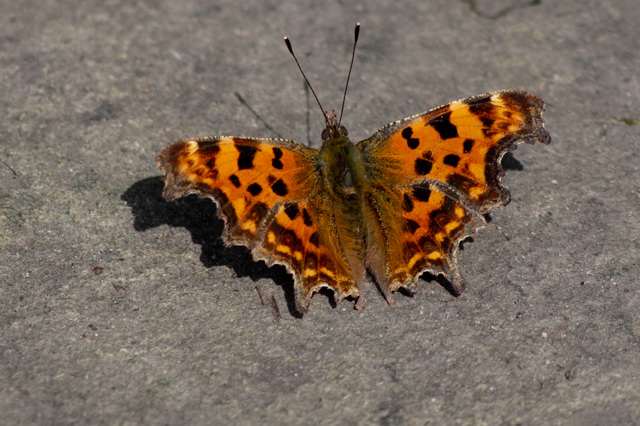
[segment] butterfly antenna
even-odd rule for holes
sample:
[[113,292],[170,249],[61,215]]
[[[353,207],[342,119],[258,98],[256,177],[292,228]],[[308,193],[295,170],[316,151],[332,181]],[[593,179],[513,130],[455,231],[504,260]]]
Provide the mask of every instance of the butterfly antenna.
[[340,125],[343,114],[346,97],[348,86],[353,65],[354,61],[356,46],[358,41],[360,28],[360,23],[358,22],[355,27],[354,36],[354,41],[351,61],[349,70],[345,87],[341,109],[340,116],[338,122],[338,128]]
[[298,67],[313,95],[318,104],[321,109],[322,114],[325,119],[327,127],[330,125],[329,120],[317,96],[308,79],[302,69],[296,56],[293,51],[291,43],[288,37],[284,36],[284,40],[289,51],[293,57]]

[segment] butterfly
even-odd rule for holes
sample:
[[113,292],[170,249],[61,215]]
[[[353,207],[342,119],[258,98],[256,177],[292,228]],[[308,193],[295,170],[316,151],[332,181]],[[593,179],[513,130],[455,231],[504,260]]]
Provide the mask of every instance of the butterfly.
[[[224,136],[189,138],[173,142],[157,156],[156,161],[164,174],[164,198],[170,201],[192,194],[214,200],[219,217],[226,222],[222,237],[226,245],[244,245],[250,250],[255,260],[284,265],[293,276],[296,310],[306,313],[313,293],[323,288],[332,289],[336,302],[348,297],[356,299],[355,309],[365,308],[360,292],[370,273],[390,306],[396,303],[392,292],[402,289],[414,294],[422,272],[443,275],[456,294],[463,293],[465,285],[457,264],[456,255],[460,242],[487,224],[484,216],[492,207],[509,204],[510,194],[500,181],[504,173],[500,163],[502,156],[522,142],[549,144],[551,139],[541,118],[546,101],[535,95],[517,89],[487,93],[456,101],[386,125],[368,138],[353,145],[335,112],[324,112],[326,127],[322,133],[322,146],[319,151],[287,139]],[[297,64],[289,41],[284,39]],[[360,30],[357,24],[355,41]]]

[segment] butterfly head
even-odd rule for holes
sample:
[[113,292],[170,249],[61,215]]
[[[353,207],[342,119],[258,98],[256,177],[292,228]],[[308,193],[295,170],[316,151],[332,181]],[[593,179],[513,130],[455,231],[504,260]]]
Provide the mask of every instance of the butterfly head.
[[342,137],[347,137],[348,133],[347,129],[341,125],[337,117],[335,109],[331,113],[325,110],[324,114],[326,123],[326,128],[322,131],[322,135],[321,135],[323,142],[329,139],[336,139]]

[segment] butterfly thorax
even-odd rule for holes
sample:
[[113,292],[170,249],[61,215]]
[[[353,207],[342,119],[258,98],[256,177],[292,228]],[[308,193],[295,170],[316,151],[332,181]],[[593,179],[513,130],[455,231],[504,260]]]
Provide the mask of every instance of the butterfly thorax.
[[360,153],[352,142],[345,135],[341,135],[334,138],[330,138],[324,141],[320,154],[324,176],[332,192],[345,193],[362,193],[363,185],[367,184],[362,173],[363,170],[360,157]]

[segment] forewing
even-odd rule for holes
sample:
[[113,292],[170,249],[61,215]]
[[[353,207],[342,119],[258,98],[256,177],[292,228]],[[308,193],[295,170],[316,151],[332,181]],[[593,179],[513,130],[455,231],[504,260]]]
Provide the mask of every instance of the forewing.
[[[541,118],[545,102],[535,95],[520,91],[499,91],[461,100],[385,126],[370,138],[358,144],[366,172],[371,184],[371,194],[367,196],[372,224],[378,231],[378,243],[383,246],[383,252],[373,261],[385,263],[375,276],[392,290],[402,287],[413,289],[418,275],[425,270],[444,274],[458,292],[463,291],[464,284],[457,270],[455,254],[460,241],[470,235],[485,224],[481,215],[497,205],[506,205],[510,199],[509,192],[499,182],[504,173],[499,162],[504,153],[514,149],[518,143],[550,143],[550,137]],[[386,226],[391,216],[400,217],[398,226]]]
[[217,213],[225,222],[223,239],[227,245],[244,245],[250,249],[255,259],[284,265],[294,276],[297,308],[301,311],[306,311],[312,293],[323,286],[331,288],[341,297],[358,294],[355,283],[340,246],[329,237],[333,219],[331,200],[317,195],[325,193],[317,171],[318,152],[291,141],[278,139],[256,139],[232,137],[208,137],[180,140],[167,147],[156,159],[165,176],[164,198],[172,200],[192,194],[212,199],[217,204]]

